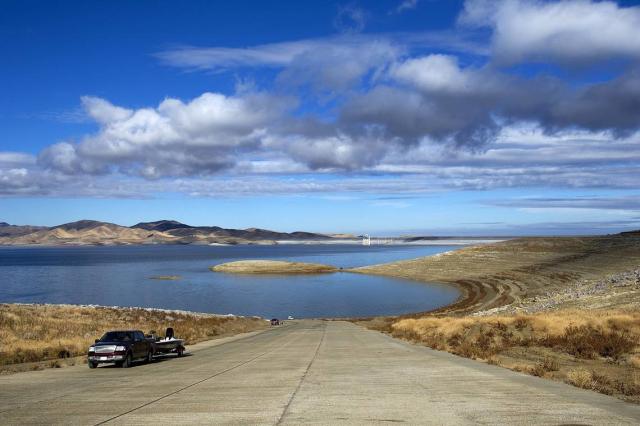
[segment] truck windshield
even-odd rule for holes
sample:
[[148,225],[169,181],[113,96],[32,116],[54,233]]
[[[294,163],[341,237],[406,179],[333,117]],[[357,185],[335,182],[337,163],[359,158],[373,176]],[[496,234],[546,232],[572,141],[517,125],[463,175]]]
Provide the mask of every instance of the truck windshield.
[[113,332],[108,332],[103,335],[100,339],[100,341],[109,342],[118,342],[133,341],[132,334],[128,332],[117,331]]

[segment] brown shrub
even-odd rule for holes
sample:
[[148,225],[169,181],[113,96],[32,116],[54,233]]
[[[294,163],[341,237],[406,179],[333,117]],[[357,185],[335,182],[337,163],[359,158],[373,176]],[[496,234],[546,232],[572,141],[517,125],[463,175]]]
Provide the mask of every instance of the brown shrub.
[[615,380],[612,384],[613,389],[617,392],[623,395],[628,396],[635,396],[640,395],[640,385],[636,383],[628,381],[619,380]]
[[545,357],[545,358],[541,364],[542,368],[546,371],[558,371],[560,368],[559,362],[555,359],[551,357]]
[[593,382],[591,372],[583,368],[579,368],[571,370],[567,373],[566,381],[571,384],[578,387],[586,389],[591,389],[592,383]]
[[568,326],[563,335],[553,336],[547,336],[539,341],[542,345],[559,349],[579,358],[593,358],[598,355],[617,359],[633,350],[637,344],[627,333],[614,330],[612,331],[605,331],[600,327],[596,327],[585,325],[580,326]]

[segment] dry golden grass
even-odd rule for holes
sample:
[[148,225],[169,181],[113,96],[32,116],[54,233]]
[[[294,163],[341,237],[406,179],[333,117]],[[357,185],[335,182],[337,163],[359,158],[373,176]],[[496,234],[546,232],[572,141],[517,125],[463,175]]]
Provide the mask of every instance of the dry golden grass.
[[501,315],[478,317],[428,317],[403,319],[390,324],[387,329],[393,336],[424,344],[435,349],[447,351],[467,358],[479,359],[537,376],[557,379],[578,386],[640,402],[640,312],[615,310],[590,311],[584,310],[563,310],[527,315]]
[[173,327],[177,336],[185,339],[188,345],[220,336],[246,332],[266,327],[266,321],[256,318],[232,317],[129,308],[83,307],[63,305],[24,305],[0,304],[0,365],[66,358],[84,354],[91,343],[106,331],[112,329],[140,329],[146,333],[153,330],[163,334],[166,327]]
[[595,315],[593,311],[577,310],[566,310],[525,315],[514,315],[471,317],[426,317],[415,319],[404,319],[392,324],[391,328],[392,334],[401,337],[408,336],[413,339],[423,342],[429,342],[432,347],[463,354],[468,344],[471,357],[485,358],[513,346],[541,346],[564,352],[579,358],[592,359],[598,357],[617,359],[623,356],[633,354],[640,341],[640,312],[612,311],[600,311]]

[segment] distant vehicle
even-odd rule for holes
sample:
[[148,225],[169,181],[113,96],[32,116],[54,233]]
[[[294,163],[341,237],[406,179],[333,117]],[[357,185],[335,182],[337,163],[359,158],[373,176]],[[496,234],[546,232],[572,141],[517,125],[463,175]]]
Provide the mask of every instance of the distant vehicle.
[[96,368],[99,364],[110,363],[125,368],[130,367],[134,361],[140,361],[151,362],[155,351],[155,344],[144,336],[143,332],[139,330],[121,330],[119,331],[108,331],[89,348],[88,353],[88,362],[89,368]]
[[287,319],[289,320],[293,320],[295,318],[293,316],[289,315]]
[[272,318],[274,319],[271,319],[271,325],[274,326],[280,325],[280,321],[276,318]]

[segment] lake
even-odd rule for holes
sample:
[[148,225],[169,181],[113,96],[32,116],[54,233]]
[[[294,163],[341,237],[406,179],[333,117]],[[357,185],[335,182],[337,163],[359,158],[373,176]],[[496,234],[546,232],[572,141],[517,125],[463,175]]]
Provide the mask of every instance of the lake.
[[[391,315],[429,310],[451,303],[460,295],[456,289],[448,285],[418,283],[406,280],[347,273],[295,276],[264,276],[230,275],[210,272],[207,267],[230,261],[248,259],[272,259],[321,263],[347,268],[426,256],[459,248],[454,246],[392,246],[324,245],[234,246],[157,245],[153,246],[80,247],[0,247],[0,303],[59,303],[151,307],[214,313],[286,318],[289,314],[297,318]],[[149,279],[159,275],[178,275],[183,277],[175,282]]]

